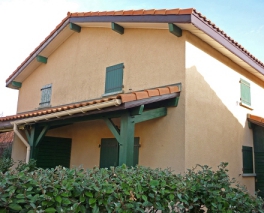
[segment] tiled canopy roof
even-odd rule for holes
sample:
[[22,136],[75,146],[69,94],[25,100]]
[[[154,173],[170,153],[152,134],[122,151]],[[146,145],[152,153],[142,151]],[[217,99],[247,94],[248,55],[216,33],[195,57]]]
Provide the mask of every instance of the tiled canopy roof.
[[129,10],[113,11],[91,12],[82,12],[72,13],[68,12],[67,16],[63,19],[49,35],[45,38],[43,42],[41,42],[39,46],[35,48],[35,49],[21,64],[7,79],[6,82],[8,82],[19,70],[37,51],[45,42],[49,40],[58,29],[70,18],[74,17],[78,17],[95,16],[93,17],[102,16],[139,16],[154,15],[152,16],[159,15],[165,15],[163,16],[170,15],[194,15],[209,26],[215,31],[221,35],[250,58],[262,67],[264,68],[264,63],[259,60],[255,57],[242,46],[237,42],[230,37],[222,30],[200,13],[196,11],[197,10],[193,8],[183,9],[176,8],[178,9],[171,9],[167,10],[165,9],[155,10],[156,9],[146,10],[143,9],[139,10]]
[[8,143],[13,142],[14,132],[13,131],[9,131],[11,132],[0,133],[0,143]]
[[122,104],[123,103],[130,102],[138,100],[146,99],[157,96],[161,96],[174,93],[180,92],[180,90],[178,86],[168,86],[164,87],[161,87],[153,89],[150,89],[142,91],[138,91],[130,93],[122,94],[105,98],[82,102],[80,103],[70,104],[62,106],[50,108],[46,108],[41,110],[38,110],[20,114],[3,117],[0,118],[0,122],[6,121],[10,121],[19,119],[23,119],[27,118],[40,116],[43,115],[50,114],[62,111],[70,110],[71,109],[78,108],[90,105],[92,105],[109,101],[116,99],[120,99]]
[[249,121],[258,125],[263,126],[264,126],[264,118],[262,118],[262,117],[249,114],[248,113],[247,117]]

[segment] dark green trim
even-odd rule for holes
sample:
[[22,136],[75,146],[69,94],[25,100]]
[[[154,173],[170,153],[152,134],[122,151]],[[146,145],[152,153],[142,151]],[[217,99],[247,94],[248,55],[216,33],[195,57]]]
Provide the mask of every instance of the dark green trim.
[[112,30],[120,34],[124,34],[124,28],[121,26],[113,22],[111,22],[111,24]]
[[161,107],[163,108],[159,108],[147,111],[142,113],[141,115],[135,116],[134,121],[135,119],[135,123],[138,123],[153,119],[165,116],[167,115],[167,108],[165,107]]
[[172,23],[168,23],[170,33],[174,34],[175,36],[180,37],[182,36],[182,32],[181,28],[180,28],[174,24]]
[[103,119],[112,133],[118,142],[119,144],[120,142],[120,131],[110,118],[105,118]]
[[76,32],[80,33],[81,31],[81,27],[73,23],[70,23],[69,25],[70,29]]
[[169,100],[168,99],[166,103],[167,107],[177,107],[178,106],[179,98],[180,97],[176,97],[174,98]]
[[134,119],[130,116],[128,112],[126,113],[124,113],[121,117],[120,137],[121,138],[120,142],[119,153],[119,166],[123,165],[121,164],[125,164],[128,166],[133,166],[134,160],[134,138],[135,124]]
[[248,119],[248,125],[249,129],[252,129],[252,124]]
[[140,106],[133,108],[130,109],[129,112],[130,110],[130,115],[141,115],[142,114],[144,109],[144,105],[140,105]]
[[36,58],[37,61],[42,63],[47,64],[48,57],[47,59],[46,57],[39,55],[37,55]]
[[17,89],[18,89],[22,87],[22,83],[20,82],[13,81],[12,80],[11,85]]
[[42,127],[38,125],[32,125],[25,129],[25,133],[29,144],[31,148],[30,151],[30,159],[35,159],[36,155],[36,148],[38,145],[42,140],[45,135],[49,129],[49,125],[44,125],[46,126]]
[[49,125],[46,125],[42,130],[38,136],[36,142],[35,141],[35,146],[39,146],[38,145],[45,135],[49,129]]
[[243,173],[246,174],[248,173],[251,174],[253,173],[253,148],[251,147],[246,146],[242,146],[243,160]]

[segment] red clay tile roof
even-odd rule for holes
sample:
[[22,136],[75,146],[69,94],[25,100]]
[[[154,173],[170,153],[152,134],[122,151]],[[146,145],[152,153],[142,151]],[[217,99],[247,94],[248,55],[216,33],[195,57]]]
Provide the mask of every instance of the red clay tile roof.
[[169,86],[165,87],[161,87],[153,89],[151,89],[143,91],[138,91],[130,93],[124,94],[118,94],[118,95],[100,99],[78,103],[62,106],[33,111],[25,113],[3,117],[0,118],[0,122],[27,118],[31,117],[42,116],[40,115],[50,114],[71,109],[82,107],[99,103],[110,101],[116,99],[120,99],[122,104],[123,103],[139,100],[144,99],[146,99],[155,96],[160,96],[168,94],[180,92],[180,90],[178,86]]
[[263,126],[264,124],[264,118],[262,118],[262,117],[249,114],[247,116],[248,120],[250,120],[252,122]]
[[13,131],[9,131],[11,132],[0,133],[0,143],[8,143],[13,142],[14,132]]
[[196,11],[197,10],[193,8],[183,9],[175,8],[177,9],[168,9],[170,10],[163,9],[157,10],[153,9],[149,10],[124,10],[118,11],[86,12],[82,12],[72,13],[68,12],[67,15],[45,39],[35,49],[21,64],[6,80],[7,83],[30,58],[30,57],[34,55],[39,48],[62,26],[69,18],[74,17],[97,16],[133,16],[156,15],[179,15],[190,14],[194,15],[200,19],[202,21],[210,26],[210,27],[223,36],[230,42],[239,49],[243,52],[254,61],[261,66],[264,67],[264,63],[259,60],[255,57],[249,52],[241,45],[230,37],[222,30],[200,13]]

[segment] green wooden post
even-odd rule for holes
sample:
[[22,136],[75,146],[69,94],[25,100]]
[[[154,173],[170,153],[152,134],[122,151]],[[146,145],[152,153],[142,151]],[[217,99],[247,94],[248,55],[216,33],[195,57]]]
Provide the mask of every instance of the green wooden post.
[[120,141],[119,154],[119,166],[123,165],[121,164],[125,164],[128,166],[133,166],[134,158],[134,138],[135,124],[134,119],[133,117],[129,115],[129,112],[125,112],[121,117],[120,137]]
[[36,157],[36,147],[45,135],[49,128],[49,126],[47,125],[42,128],[37,125],[33,125],[35,126],[31,126],[30,132],[29,135],[26,131],[27,139],[28,137],[28,142],[30,146],[30,159],[35,159]]
[[37,131],[38,131],[36,126],[31,126],[29,137],[29,142],[28,140],[30,147],[30,159],[34,159],[35,157],[35,143],[37,135]]

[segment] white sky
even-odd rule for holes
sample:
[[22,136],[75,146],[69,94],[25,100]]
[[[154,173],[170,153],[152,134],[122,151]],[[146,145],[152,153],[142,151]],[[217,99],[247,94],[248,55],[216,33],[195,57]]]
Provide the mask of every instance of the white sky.
[[187,8],[193,7],[215,23],[230,36],[241,44],[255,56],[264,62],[264,18],[263,14],[264,8],[264,0],[200,0],[0,0],[0,18],[1,22],[0,35],[0,116],[12,115],[16,113],[17,96],[18,94],[17,90],[9,89],[5,88],[5,81],[8,77],[24,60],[29,55],[61,21],[66,15],[68,11],[75,12],[96,11],[130,9],[145,9],[156,8],[154,9]]

